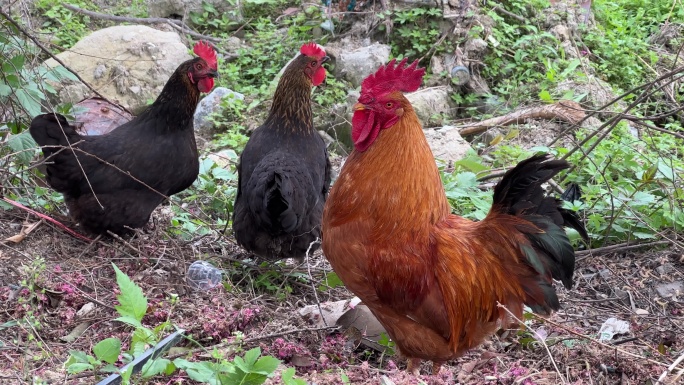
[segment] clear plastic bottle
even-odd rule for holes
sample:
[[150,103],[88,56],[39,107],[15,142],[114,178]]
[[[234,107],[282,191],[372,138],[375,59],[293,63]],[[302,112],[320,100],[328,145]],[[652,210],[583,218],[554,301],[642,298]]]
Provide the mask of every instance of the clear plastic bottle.
[[222,270],[205,261],[198,260],[192,263],[188,269],[186,277],[186,281],[189,286],[196,290],[209,290],[221,284],[222,278]]

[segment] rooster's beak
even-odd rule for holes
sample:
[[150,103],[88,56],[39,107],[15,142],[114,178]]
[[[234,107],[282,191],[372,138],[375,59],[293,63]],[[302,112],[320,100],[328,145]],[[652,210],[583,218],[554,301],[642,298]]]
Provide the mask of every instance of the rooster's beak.
[[330,57],[328,56],[326,56],[321,59],[321,64],[328,62],[330,59]]
[[359,111],[367,109],[365,108],[367,107],[363,104],[361,103],[357,103],[352,107],[353,111]]
[[207,72],[207,76],[211,78],[218,78],[219,76],[219,72],[218,74],[217,70],[211,69]]

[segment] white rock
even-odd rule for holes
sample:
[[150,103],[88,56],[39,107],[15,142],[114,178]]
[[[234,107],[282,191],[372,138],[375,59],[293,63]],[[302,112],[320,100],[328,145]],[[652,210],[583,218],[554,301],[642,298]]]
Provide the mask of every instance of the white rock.
[[195,131],[202,131],[209,130],[213,127],[213,123],[210,119],[210,116],[215,112],[219,111],[222,99],[231,98],[240,100],[244,100],[244,95],[224,87],[216,87],[213,91],[202,99],[195,110],[194,117],[194,127]]
[[440,114],[450,116],[453,112],[451,101],[449,94],[450,88],[446,86],[434,87],[422,89],[406,95],[407,98],[411,103],[424,127],[436,120],[435,118]]
[[446,126],[438,130],[430,129],[424,131],[426,137],[435,158],[444,161],[457,161],[463,158],[467,152],[471,147],[469,143],[463,139],[459,133],[457,128],[452,126]]
[[[147,102],[156,98],[171,75],[181,63],[192,57],[176,32],[165,32],[141,25],[111,27],[99,30],[83,38],[70,49],[57,55],[61,60],[98,91],[110,100],[117,101],[135,114],[139,113],[147,106]],[[62,102],[76,103],[85,97],[82,86],[73,87],[73,84],[56,85]],[[44,64],[51,67],[60,65],[54,60],[49,58]]]
[[389,60],[391,48],[387,45],[376,43],[369,46],[358,48],[352,51],[344,52],[340,52],[339,56],[336,63],[336,68],[338,75],[342,75],[346,79],[355,87],[360,86],[361,82],[369,75],[375,72],[380,66],[386,64]]

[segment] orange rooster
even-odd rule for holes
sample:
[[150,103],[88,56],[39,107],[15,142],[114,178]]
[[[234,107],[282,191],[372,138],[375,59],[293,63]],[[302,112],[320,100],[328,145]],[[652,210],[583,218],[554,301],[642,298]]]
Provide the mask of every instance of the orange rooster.
[[355,146],[331,191],[324,209],[322,247],[334,270],[349,289],[360,297],[386,329],[401,353],[408,358],[408,371],[418,375],[421,360],[432,360],[435,375],[443,363],[478,345],[496,329],[498,320],[507,326],[511,320],[506,310],[497,306],[498,301],[520,319],[525,304],[537,313],[546,314],[560,307],[552,282],[555,278],[570,288],[576,256],[562,226],[574,227],[586,238],[586,230],[574,214],[561,208],[559,200],[544,195],[541,185],[569,165],[563,160],[553,160],[547,155],[533,156],[506,173],[494,191],[493,205],[485,220],[474,222],[452,214],[434,159],[415,111],[402,93],[418,90],[425,70],[417,68],[417,61],[407,67],[405,58],[398,66],[394,60],[364,80],[359,101],[354,107],[352,138]]

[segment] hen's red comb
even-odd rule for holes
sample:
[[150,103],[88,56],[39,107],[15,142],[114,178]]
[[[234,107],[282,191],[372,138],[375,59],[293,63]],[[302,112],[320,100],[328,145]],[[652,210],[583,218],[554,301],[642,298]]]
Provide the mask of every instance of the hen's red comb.
[[316,57],[322,57],[326,56],[326,54],[323,48],[319,45],[313,42],[309,42],[302,45],[300,52],[302,55]]
[[395,58],[385,66],[381,66],[375,73],[370,75],[362,81],[361,93],[364,94],[368,93],[378,95],[398,90],[402,92],[412,92],[417,90],[420,86],[425,70],[424,68],[417,68],[418,64],[417,60],[406,68],[407,58],[404,58],[397,66]]
[[201,58],[206,61],[208,65],[214,69],[217,69],[217,60],[216,53],[212,47],[208,43],[204,41],[198,41],[193,48],[193,52]]

